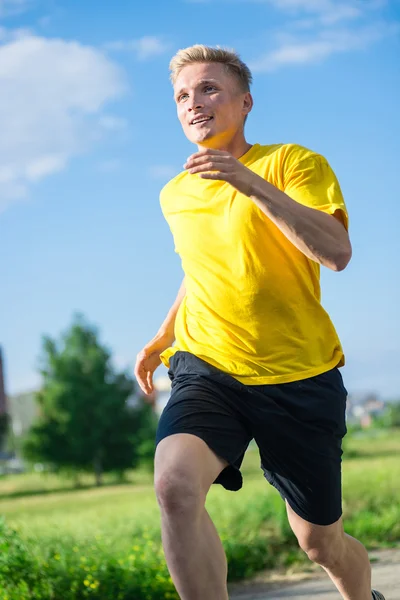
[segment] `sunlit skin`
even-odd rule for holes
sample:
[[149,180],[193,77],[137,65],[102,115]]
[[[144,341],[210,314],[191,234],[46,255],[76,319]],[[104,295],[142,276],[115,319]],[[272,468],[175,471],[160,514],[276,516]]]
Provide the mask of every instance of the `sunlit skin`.
[[[234,75],[227,73],[223,65],[218,63],[195,63],[186,66],[180,72],[175,82],[174,93],[178,117],[187,138],[201,149],[215,149],[228,152],[238,159],[252,146],[246,142],[244,135],[244,120],[251,110],[254,102],[250,93],[241,90],[239,82]],[[210,119],[194,125],[193,119],[202,117]]]

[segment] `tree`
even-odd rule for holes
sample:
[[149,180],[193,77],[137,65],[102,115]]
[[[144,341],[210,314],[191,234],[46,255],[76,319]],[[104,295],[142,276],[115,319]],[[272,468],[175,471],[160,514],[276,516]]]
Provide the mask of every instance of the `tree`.
[[9,417],[7,413],[3,413],[0,417],[0,451],[3,450],[6,443],[8,433],[9,429]]
[[389,426],[392,427],[400,427],[400,402],[399,400],[397,401],[392,403],[388,408],[388,418]]
[[116,373],[111,364],[111,353],[99,342],[97,329],[87,323],[82,316],[76,315],[69,331],[57,342],[48,337],[43,337],[42,366],[43,387],[37,394],[37,400],[40,406],[40,416],[32,428],[24,445],[24,454],[29,459],[52,464],[60,469],[94,471],[97,486],[102,483],[102,474],[106,471],[116,471],[122,474],[125,470],[137,466],[140,454],[140,447],[143,442],[143,414],[148,408],[131,409],[126,404],[135,389],[134,380],[125,373]]

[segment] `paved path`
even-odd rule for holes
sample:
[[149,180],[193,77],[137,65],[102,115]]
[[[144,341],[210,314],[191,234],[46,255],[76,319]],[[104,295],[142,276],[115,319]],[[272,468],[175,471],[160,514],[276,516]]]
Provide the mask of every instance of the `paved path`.
[[[275,600],[289,598],[297,600],[340,600],[340,596],[325,574],[316,574],[307,581],[303,581],[299,583],[282,583],[278,584],[257,582],[233,586],[230,600]],[[400,550],[387,550],[370,554],[372,560],[373,586],[384,593],[387,600],[400,600]]]

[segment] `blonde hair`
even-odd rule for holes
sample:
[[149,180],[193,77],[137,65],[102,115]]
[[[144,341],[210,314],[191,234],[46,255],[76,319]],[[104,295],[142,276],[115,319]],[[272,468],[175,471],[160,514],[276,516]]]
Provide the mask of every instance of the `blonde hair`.
[[242,92],[249,92],[252,81],[252,75],[250,70],[235,51],[218,47],[210,47],[198,44],[178,51],[171,61],[169,67],[172,84],[174,84],[180,72],[185,66],[195,63],[219,63],[224,65],[226,72],[236,77]]

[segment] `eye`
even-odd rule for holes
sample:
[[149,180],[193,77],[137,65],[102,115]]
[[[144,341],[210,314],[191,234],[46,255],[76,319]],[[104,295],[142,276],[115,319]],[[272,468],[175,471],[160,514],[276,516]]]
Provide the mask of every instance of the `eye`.
[[213,85],[207,85],[204,87],[204,91],[206,92],[215,91],[216,89],[217,88]]
[[186,99],[188,96],[188,94],[186,93],[181,94],[178,98],[178,102],[182,102],[181,101]]

